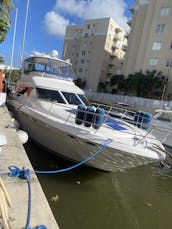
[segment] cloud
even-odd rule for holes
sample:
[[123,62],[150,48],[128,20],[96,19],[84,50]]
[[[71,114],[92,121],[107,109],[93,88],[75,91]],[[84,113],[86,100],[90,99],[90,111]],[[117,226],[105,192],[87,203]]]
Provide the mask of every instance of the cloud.
[[[66,27],[70,24],[74,24],[71,20],[75,18],[81,19],[82,20],[98,18],[112,17],[122,28],[128,31],[129,31],[129,28],[126,22],[127,22],[128,18],[125,15],[125,10],[127,7],[127,5],[124,0],[56,0],[56,3],[53,10],[49,12],[47,12],[44,18],[44,25],[47,32],[52,35],[59,36],[64,36]],[[66,17],[70,17],[70,21],[70,23],[68,18]],[[66,16],[61,16],[64,15]]]
[[60,13],[64,13],[69,15],[78,17],[84,20],[89,19],[98,18],[111,17],[119,23],[123,28],[128,30],[128,26],[126,22],[127,22],[128,18],[124,14],[127,7],[127,5],[124,0],[86,0],[60,0],[56,0],[56,4],[54,8],[55,11]]
[[64,17],[53,11],[49,11],[51,12],[47,12],[44,17],[44,23],[45,29],[49,34],[54,35],[58,37],[60,36],[64,36],[66,27],[67,26],[69,25],[69,20],[64,18]]
[[29,55],[32,56],[48,56],[49,57],[50,56],[56,58],[58,57],[58,51],[56,50],[52,50],[51,53],[40,52],[36,50],[33,50],[31,54]]
[[87,4],[86,1],[82,0],[81,1],[75,0],[56,0],[56,4],[54,8],[56,10],[54,11],[60,12],[64,12],[70,15],[78,16],[78,17],[82,18]]

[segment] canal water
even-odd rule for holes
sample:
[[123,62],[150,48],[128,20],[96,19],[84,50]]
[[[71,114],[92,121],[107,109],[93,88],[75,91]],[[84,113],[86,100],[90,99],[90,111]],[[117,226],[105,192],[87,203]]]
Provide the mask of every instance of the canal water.
[[[54,215],[61,229],[157,229],[172,228],[172,171],[160,168],[159,163],[143,166],[123,172],[108,173],[89,168],[83,166],[72,171],[50,175],[39,175],[38,177]],[[32,142],[30,141],[24,146],[35,170],[55,170],[65,168],[72,165],[72,163],[57,157],[44,150]]]

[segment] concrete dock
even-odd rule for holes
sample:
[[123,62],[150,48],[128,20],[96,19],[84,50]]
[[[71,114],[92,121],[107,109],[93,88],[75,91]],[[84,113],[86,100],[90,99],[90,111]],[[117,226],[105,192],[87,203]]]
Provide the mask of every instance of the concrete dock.
[[[33,170],[32,166],[29,160],[22,144],[19,138],[15,129],[11,127],[12,125],[12,119],[7,108],[5,107],[0,107],[0,135],[4,135],[7,140],[7,144],[0,147],[0,173],[7,171],[9,166],[16,166],[21,169],[24,167],[27,169]],[[0,175],[7,190],[10,196],[12,202],[12,206],[9,210],[9,219],[8,223],[10,228],[15,229],[20,229],[25,228],[26,224],[28,207],[28,186],[27,181],[16,177],[11,177],[7,175]],[[31,220],[30,227],[33,228],[40,225],[45,225],[49,229],[57,229],[59,228],[53,215],[43,191],[36,175],[31,174],[31,179],[32,199]],[[7,125],[10,128],[6,128]]]

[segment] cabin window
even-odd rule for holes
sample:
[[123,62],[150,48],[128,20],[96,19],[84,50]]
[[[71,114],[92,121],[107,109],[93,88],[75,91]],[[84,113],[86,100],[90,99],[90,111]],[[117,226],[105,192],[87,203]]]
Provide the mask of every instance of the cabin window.
[[64,103],[66,102],[64,100],[58,91],[52,90],[47,89],[37,88],[38,97],[41,99],[53,102]]
[[81,102],[77,96],[77,95],[73,93],[63,92],[62,93],[69,104],[77,105],[82,103]]

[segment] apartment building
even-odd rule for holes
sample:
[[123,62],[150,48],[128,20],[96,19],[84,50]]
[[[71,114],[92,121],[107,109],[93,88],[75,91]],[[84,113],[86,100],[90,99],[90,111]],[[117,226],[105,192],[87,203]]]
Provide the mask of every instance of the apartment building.
[[155,69],[162,72],[168,78],[168,82],[166,90],[166,98],[172,99],[172,0],[136,0],[135,6],[131,7],[131,11],[133,14],[133,18],[128,21],[128,23],[131,27],[128,42],[127,50],[123,67],[123,72],[126,76],[131,73],[142,70],[142,71],[151,70]]
[[122,72],[122,66],[125,54],[127,44],[127,40],[125,31],[111,18],[103,18],[101,19],[86,20],[83,25],[67,26],[66,31],[63,52],[63,59],[70,59],[71,63],[72,63],[74,72],[77,77],[86,82],[85,88],[96,92],[100,83],[109,84],[111,76]]

